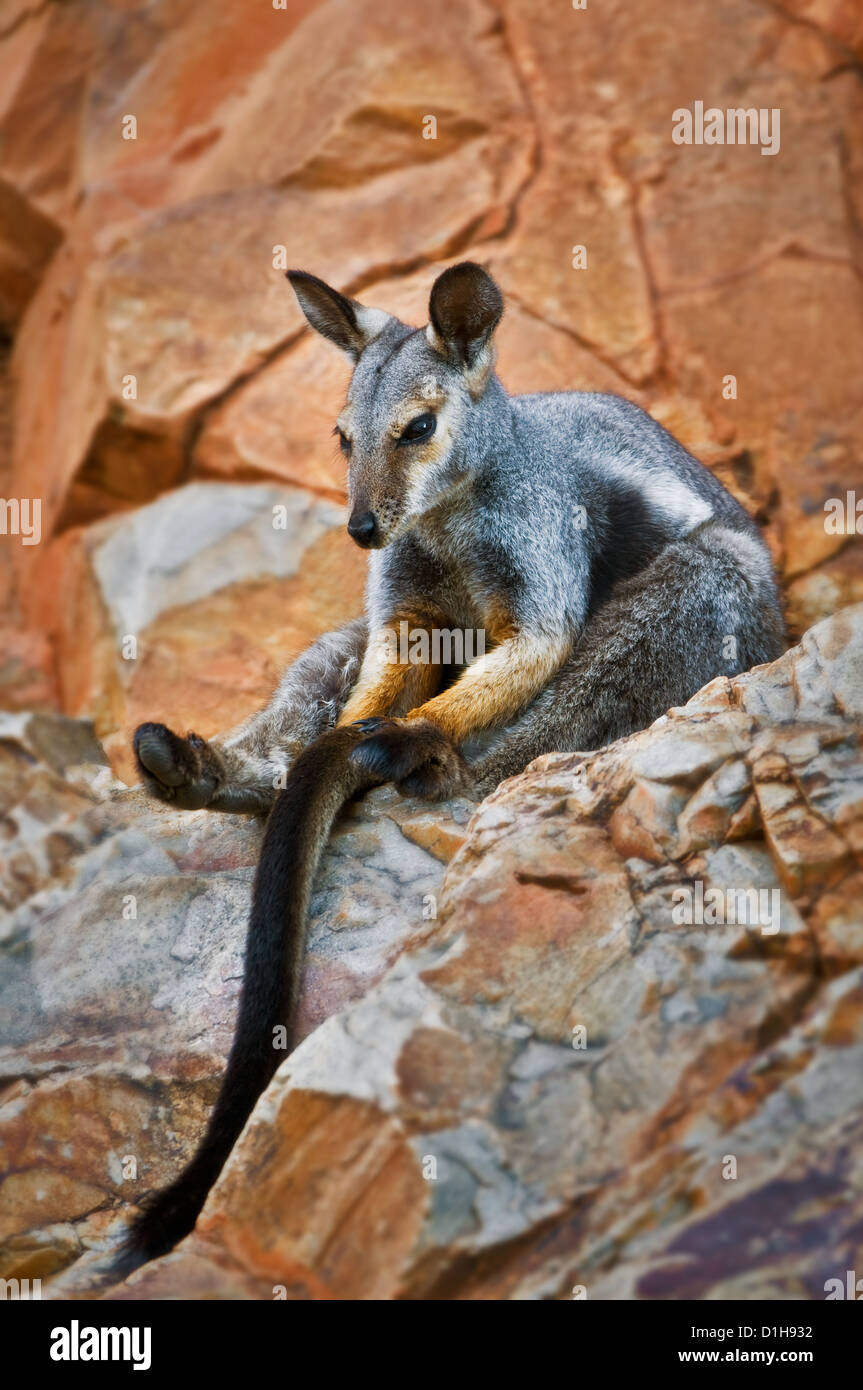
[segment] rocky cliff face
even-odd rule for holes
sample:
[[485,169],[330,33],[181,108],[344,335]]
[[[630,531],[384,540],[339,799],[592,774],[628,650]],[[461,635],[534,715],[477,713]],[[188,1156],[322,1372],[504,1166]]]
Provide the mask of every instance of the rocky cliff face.
[[[863,406],[857,362],[863,329],[860,151],[863,147],[860,15],[844,1],[670,0],[659,8],[613,0],[580,11],[550,0],[442,0],[433,11],[405,0],[289,0],[283,9],[236,0],[101,0],[86,6],[14,6],[0,42],[0,321],[14,337],[15,459],[0,470],[5,495],[42,498],[42,545],[0,550],[7,609],[0,691],[7,707],[50,706],[95,718],[102,739],[130,728],[155,698],[168,722],[184,722],[190,703],[203,704],[202,735],[226,726],[240,704],[252,708],[272,674],[260,652],[269,623],[246,644],[236,613],[252,611],[244,585],[256,583],[255,598],[316,623],[358,598],[358,558],[320,535],[320,505],[343,497],[343,467],[328,435],[347,375],[336,355],[305,331],[282,269],[296,263],[420,323],[434,271],[458,256],[484,260],[502,284],[509,305],[500,334],[500,372],[512,391],[583,388],[618,391],[643,403],[722,476],[764,524],[788,590],[794,633],[863,595],[860,545],[824,527],[824,502],[858,486]],[[311,521],[303,566],[276,564],[171,605],[168,634],[157,612],[127,633],[92,564],[108,533],[124,545],[123,525],[159,528],[164,513],[128,514],[175,489],[168,533],[178,520],[208,546],[195,479],[302,489]],[[757,146],[674,145],[671,112],[694,102],[781,111],[780,153],[764,158]],[[236,697],[225,706],[174,678],[198,653]],[[151,528],[126,557],[130,571],[159,539]],[[119,654],[128,635],[139,638],[141,672]],[[295,651],[306,633],[295,630],[281,644]]]
[[[2,895],[0,1276],[54,1276],[57,1295],[91,1289],[100,1251],[139,1194],[169,1179],[192,1149],[216,1090],[231,1035],[258,826],[228,817],[169,814],[130,791],[129,731],[148,716],[212,735],[261,705],[282,668],[314,635],[360,611],[365,562],[343,535],[344,468],[329,436],[348,368],[303,326],[282,269],[300,265],[419,324],[435,272],[458,257],[486,262],[506,293],[498,369],[510,390],[611,389],[644,405],[718,474],[762,524],[784,582],[795,649],[774,666],[710,688],[646,732],[587,758],[546,758],[478,810],[462,802],[431,810],[378,791],[346,815],[334,838],[314,902],[302,1017],[309,1036],[270,1086],[189,1242],[111,1296],[346,1297],[589,1297],[822,1297],[824,1281],[859,1266],[860,1148],[863,551],[853,526],[826,528],[824,503],[860,489],[863,311],[861,20],[846,0],[667,0],[661,7],[610,0],[583,10],[537,0],[289,0],[283,10],[238,0],[98,0],[84,6],[11,2],[0,31],[0,494],[41,501],[41,543],[0,536],[0,708],[0,807]],[[674,145],[671,112],[694,103],[781,111],[781,148]],[[765,921],[739,923],[738,895],[752,889]]]
[[[779,662],[732,681],[720,679],[647,730],[595,754],[546,756],[475,809],[459,802],[430,810],[384,789],[350,810],[335,835],[314,898],[302,1009],[305,1037],[264,1094],[189,1240],[106,1295],[118,1298],[570,1298],[575,1287],[601,1298],[823,1298],[824,1282],[853,1267],[859,1245],[863,1007],[863,605],[820,624]],[[138,1193],[163,1183],[192,1151],[229,1049],[258,828],[208,812],[175,816],[115,782],[84,725],[43,716],[7,722],[1,747],[7,845],[4,1027],[3,1183],[0,1194],[2,1272],[30,1277],[55,1271],[54,1297],[95,1293],[100,1253]]]

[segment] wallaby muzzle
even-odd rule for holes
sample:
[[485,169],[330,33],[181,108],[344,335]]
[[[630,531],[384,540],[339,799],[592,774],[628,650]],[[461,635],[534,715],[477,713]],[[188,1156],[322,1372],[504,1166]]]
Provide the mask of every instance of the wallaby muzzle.
[[379,539],[379,527],[374,513],[368,510],[363,511],[355,510],[351,515],[347,524],[348,533],[357,544],[364,548],[368,548],[374,545]]

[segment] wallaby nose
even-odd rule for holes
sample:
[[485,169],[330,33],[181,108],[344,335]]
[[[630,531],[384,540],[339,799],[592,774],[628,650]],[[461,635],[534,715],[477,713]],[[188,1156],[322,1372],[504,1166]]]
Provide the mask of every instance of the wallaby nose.
[[353,513],[348,521],[347,528],[349,534],[360,546],[367,547],[371,545],[377,536],[377,523],[374,515],[370,510],[362,513]]

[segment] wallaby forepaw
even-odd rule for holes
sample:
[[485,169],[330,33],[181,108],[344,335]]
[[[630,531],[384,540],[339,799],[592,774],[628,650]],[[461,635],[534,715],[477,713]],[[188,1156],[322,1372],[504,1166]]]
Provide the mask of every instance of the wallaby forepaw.
[[402,796],[416,796],[423,799],[437,801],[445,800],[463,790],[463,779],[460,769],[435,761],[429,761],[395,784],[398,791]]
[[149,792],[156,797],[181,809],[195,810],[206,807],[217,793],[221,781],[219,762],[206,741],[191,733],[183,739],[162,724],[146,723],[138,726],[133,738],[133,747],[139,772]]
[[452,795],[464,787],[469,779],[463,759],[452,741],[435,724],[425,720],[382,719],[363,721],[374,729],[351,753],[351,759],[387,781],[394,781],[402,794],[440,800]]
[[368,717],[350,722],[349,728],[358,730],[361,734],[366,735],[378,730],[381,725],[396,722],[377,715],[376,717]]

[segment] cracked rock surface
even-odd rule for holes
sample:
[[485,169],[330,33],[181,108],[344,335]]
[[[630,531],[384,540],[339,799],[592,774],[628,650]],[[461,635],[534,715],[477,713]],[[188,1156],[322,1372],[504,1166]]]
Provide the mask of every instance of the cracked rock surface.
[[8,1176],[0,1189],[4,1271],[53,1272],[52,1296],[271,1298],[404,1298],[557,1299],[584,1285],[590,1298],[822,1298],[825,1281],[857,1266],[863,1183],[863,605],[820,623],[778,662],[731,680],[721,677],[645,731],[592,754],[542,757],[475,809],[460,801],[432,808],[379,791],[349,810],[333,839],[313,903],[302,1017],[307,1035],[265,1092],[191,1235],[175,1252],[107,1291],[94,1284],[101,1251],[130,1201],[177,1170],[198,1135],[229,1045],[257,831],[252,824],[203,812],[176,816],[121,788],[96,757],[86,725],[20,716],[2,740],[5,824],[26,834],[31,863],[11,838],[4,891],[10,902],[4,1008],[18,1035],[1,1056],[7,1084],[0,1120]]
[[[345,363],[305,328],[282,271],[298,263],[354,294],[422,323],[433,274],[462,256],[483,260],[501,283],[508,306],[499,337],[501,377],[511,390],[612,389],[642,403],[718,474],[763,524],[786,585],[793,636],[863,596],[863,562],[853,529],[825,529],[824,502],[859,486],[863,407],[858,360],[863,331],[863,98],[859,7],[842,0],[672,0],[660,7],[613,0],[578,11],[558,0],[440,0],[432,13],[409,0],[294,0],[284,11],[239,0],[98,0],[85,6],[13,6],[0,34],[0,336],[15,339],[10,362],[0,348],[0,478],[5,496],[42,498],[42,545],[0,548],[0,596],[4,603],[0,703],[13,708],[51,707],[93,719],[118,772],[129,772],[113,736],[141,718],[134,693],[101,700],[90,653],[137,635],[157,665],[167,723],[186,718],[188,689],[172,700],[165,647],[155,632],[117,632],[90,570],[100,524],[203,479],[304,489],[311,505],[343,500],[345,473],[329,434],[348,379]],[[780,152],[765,158],[757,146],[675,146],[671,113],[696,95],[712,105],[781,111]],[[360,587],[346,543],[292,586],[290,609],[322,621]],[[218,661],[231,686],[242,689],[248,657],[237,612],[249,594],[225,577]],[[209,659],[207,603],[172,614],[172,640]],[[204,736],[231,722],[204,699]],[[7,378],[15,377],[14,452],[8,439]],[[266,681],[261,671],[240,696],[252,710]],[[135,139],[121,138],[125,114],[136,116]],[[586,269],[573,269],[574,248],[585,247]]]
[[[49,1277],[55,1294],[93,1294],[100,1252],[138,1196],[172,1177],[193,1148],[214,1097],[231,1036],[259,826],[236,818],[168,812],[131,791],[130,730],[150,717],[210,737],[263,705],[284,666],[317,635],[361,611],[365,559],[344,537],[344,466],[329,435],[349,377],[340,356],[305,328],[282,271],[297,264],[420,325],[436,271],[467,256],[487,264],[506,294],[497,368],[510,391],[613,390],[645,406],[722,479],[762,525],[781,576],[795,648],[772,667],[713,685],[646,732],[588,757],[547,757],[475,810],[462,802],[430,809],[379,791],[344,815],[323,867],[313,907],[300,1050],[279,1070],[190,1240],[108,1296],[351,1298],[567,1298],[580,1285],[593,1297],[821,1298],[825,1280],[862,1267],[861,1208],[863,548],[853,526],[826,528],[825,501],[861,495],[863,303],[863,25],[849,0],[605,0],[582,11],[546,0],[295,0],[284,10],[237,0],[101,0],[79,6],[20,2],[0,19],[0,495],[42,500],[40,545],[1,539],[0,725],[0,1277]],[[781,150],[672,144],[672,111],[694,101],[781,111]]]
[[[206,813],[173,813],[113,779],[89,724],[49,715],[14,715],[0,721],[0,810],[4,835],[0,863],[0,1037],[0,1274],[39,1277],[70,1262],[101,1237],[120,1205],[169,1178],[193,1147],[214,1098],[230,1044],[242,970],[242,950],[261,831],[258,821]],[[299,1028],[301,1035],[372,988],[408,944],[427,935],[434,921],[443,864],[461,844],[472,806],[458,801],[434,810],[385,790],[345,814],[330,844],[313,899]]]

